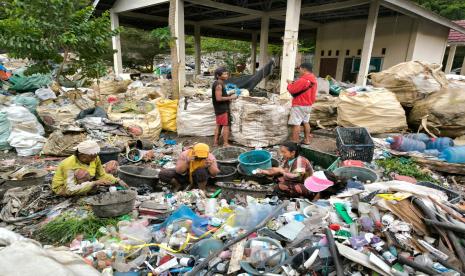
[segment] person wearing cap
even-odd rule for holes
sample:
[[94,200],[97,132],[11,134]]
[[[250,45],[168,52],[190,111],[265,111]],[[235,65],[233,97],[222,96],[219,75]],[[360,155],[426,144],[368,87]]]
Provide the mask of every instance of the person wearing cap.
[[85,195],[93,191],[95,187],[99,186],[120,185],[124,187],[128,186],[121,180],[107,173],[98,156],[100,149],[99,145],[94,141],[88,140],[80,143],[76,148],[75,154],[65,159],[59,164],[52,181],[52,189],[55,194],[65,196]]
[[299,77],[296,81],[288,80],[287,89],[292,97],[292,104],[288,124],[292,126],[291,142],[299,143],[300,128],[303,123],[304,129],[304,144],[309,144],[311,139],[309,119],[312,108],[312,106],[316,100],[317,92],[317,80],[312,71],[313,66],[309,63],[302,63],[299,67]]
[[229,77],[228,71],[225,68],[221,67],[216,69],[214,74],[215,80],[212,86],[212,100],[214,108],[216,119],[216,127],[214,135],[214,146],[218,146],[219,142],[219,138],[222,133],[223,136],[223,146],[225,147],[229,146],[230,126],[230,102],[238,97],[234,94],[229,96],[226,90],[225,82]]
[[178,158],[175,169],[164,169],[160,171],[159,178],[161,181],[172,185],[173,191],[177,191],[183,186],[189,189],[195,186],[205,191],[208,179],[211,177],[215,177],[220,171],[217,164],[215,156],[210,153],[210,149],[208,145],[203,143],[199,143],[182,152]]
[[275,167],[267,170],[257,170],[257,174],[261,174],[275,177],[277,183],[275,187],[275,192],[280,195],[291,197],[308,197],[309,194],[304,185],[304,180],[313,174],[313,169],[309,160],[299,154],[299,147],[297,143],[291,142],[285,142],[280,147],[280,152],[283,158],[283,160],[279,167]]

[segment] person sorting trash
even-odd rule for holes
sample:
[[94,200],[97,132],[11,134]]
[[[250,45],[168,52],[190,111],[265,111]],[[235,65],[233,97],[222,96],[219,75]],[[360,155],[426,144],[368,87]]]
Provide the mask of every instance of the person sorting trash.
[[216,127],[214,135],[214,146],[219,146],[219,138],[222,133],[223,136],[223,146],[225,147],[229,146],[230,126],[230,102],[238,97],[234,94],[229,97],[226,88],[225,81],[230,77],[226,69],[221,67],[216,69],[214,75],[216,79],[212,86],[212,100],[216,117]]
[[299,155],[299,148],[297,143],[291,142],[285,142],[280,147],[280,152],[283,158],[283,160],[279,167],[275,167],[265,170],[259,169],[255,170],[257,174],[261,174],[276,177],[277,183],[275,190],[278,194],[282,194],[291,197],[306,197],[309,195],[309,191],[303,185],[305,179],[313,174],[313,169],[309,160],[304,157]]
[[128,188],[128,186],[121,180],[107,173],[106,172],[98,156],[100,149],[99,145],[94,141],[88,140],[78,144],[74,155],[68,157],[59,164],[52,181],[52,189],[55,194],[65,196],[85,195],[95,190],[96,186],[104,186],[119,185]]
[[172,190],[176,192],[182,187],[187,187],[187,189],[192,189],[195,185],[200,189],[205,191],[208,179],[211,177],[215,177],[220,171],[218,167],[216,159],[214,155],[210,153],[210,149],[208,145],[203,143],[199,143],[182,152],[179,157],[175,169],[164,169],[160,171],[159,176],[161,181],[172,185]]
[[313,66],[309,63],[304,63],[300,65],[298,70],[300,78],[294,81],[290,80],[287,80],[288,84],[287,88],[293,99],[288,124],[292,126],[292,130],[291,141],[299,143],[300,128],[303,123],[304,129],[304,144],[310,144],[311,135],[310,132],[310,125],[309,123],[312,106],[315,103],[317,94],[317,80],[312,71]]

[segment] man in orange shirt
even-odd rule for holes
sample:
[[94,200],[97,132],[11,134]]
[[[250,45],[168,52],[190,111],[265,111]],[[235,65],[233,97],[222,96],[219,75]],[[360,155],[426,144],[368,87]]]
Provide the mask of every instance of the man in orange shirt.
[[293,98],[291,110],[288,124],[292,126],[292,131],[291,140],[296,143],[299,143],[300,127],[303,123],[304,129],[304,144],[309,144],[311,136],[310,131],[310,125],[309,123],[312,106],[316,100],[317,92],[317,81],[315,76],[312,72],[312,65],[308,63],[304,63],[299,66],[299,77],[296,81],[287,80],[288,84],[287,89]]

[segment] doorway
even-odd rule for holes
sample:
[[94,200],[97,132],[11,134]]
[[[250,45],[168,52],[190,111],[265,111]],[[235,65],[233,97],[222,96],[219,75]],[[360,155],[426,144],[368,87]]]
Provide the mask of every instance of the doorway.
[[338,58],[321,58],[320,62],[319,75],[320,77],[324,78],[329,75],[330,76],[334,78],[336,77],[336,73],[337,69]]

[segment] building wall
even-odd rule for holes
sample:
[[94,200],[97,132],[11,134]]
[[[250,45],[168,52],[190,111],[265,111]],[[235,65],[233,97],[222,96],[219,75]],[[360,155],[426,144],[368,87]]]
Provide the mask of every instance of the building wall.
[[[441,63],[445,48],[448,30],[436,24],[427,22],[419,22],[412,18],[405,16],[390,17],[378,18],[376,31],[372,54],[372,57],[383,57],[382,71],[383,70],[412,58],[432,62]],[[366,20],[352,20],[325,24],[318,28],[315,55],[315,72],[319,74],[320,62],[320,58],[335,58],[335,52],[339,49],[338,64],[335,79],[342,80],[344,61],[346,58],[359,57],[363,43],[366,25]],[[383,48],[387,49],[384,55],[382,53]],[[324,49],[324,56],[320,55]],[[332,54],[328,56],[330,49]],[[346,56],[346,50],[350,52]]]
[[431,22],[425,21],[421,21],[418,26],[416,38],[415,45],[413,52],[412,60],[417,60],[434,63],[442,64],[442,63],[447,45],[447,40],[449,33],[449,29]]

